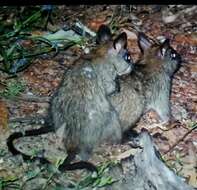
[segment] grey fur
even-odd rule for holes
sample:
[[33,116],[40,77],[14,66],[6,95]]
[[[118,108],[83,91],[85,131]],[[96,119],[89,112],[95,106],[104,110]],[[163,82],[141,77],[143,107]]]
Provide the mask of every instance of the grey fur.
[[160,45],[152,44],[145,35],[139,35],[138,43],[140,47],[144,53],[140,61],[136,65],[130,75],[120,81],[120,87],[121,91],[117,94],[112,96],[110,100],[113,106],[116,110],[119,116],[119,117],[123,131],[127,130],[135,124],[142,114],[143,114],[150,109],[156,110],[162,121],[166,122],[170,120],[171,115],[170,104],[170,98],[171,86],[173,75],[176,72],[180,65],[181,59],[180,55],[166,42]]
[[52,119],[54,127],[59,137],[67,150],[68,151],[73,151],[78,153],[83,160],[87,160],[93,148],[104,141],[119,142],[122,137],[122,131],[118,115],[116,111],[109,101],[109,96],[117,91],[117,83],[116,79],[118,75],[127,73],[131,71],[131,65],[122,57],[126,51],[123,47],[124,43],[122,41],[115,44],[117,47],[111,47],[108,49],[103,57],[90,60],[83,60],[82,64],[66,72],[60,86],[52,99],[49,113]]
[[[144,44],[149,45],[148,47],[141,47],[143,51],[143,56],[130,75],[120,80],[120,93],[114,93],[116,88],[115,78],[118,73],[114,66],[115,64],[123,64],[124,60],[119,57],[110,54],[104,58],[96,60],[104,62],[104,64],[94,63],[87,61],[83,64],[66,73],[64,78],[60,87],[54,96],[51,103],[51,114],[56,131],[60,129],[59,137],[63,142],[67,150],[73,150],[79,153],[82,159],[87,159],[94,148],[105,141],[113,143],[118,143],[122,138],[122,134],[136,123],[143,113],[150,109],[155,109],[163,121],[168,121],[170,118],[170,95],[172,76],[179,66],[180,60],[180,56],[165,42],[161,45],[157,45],[149,43],[148,38],[139,35],[139,46],[142,39]],[[176,54],[175,58],[172,59],[172,54]]]

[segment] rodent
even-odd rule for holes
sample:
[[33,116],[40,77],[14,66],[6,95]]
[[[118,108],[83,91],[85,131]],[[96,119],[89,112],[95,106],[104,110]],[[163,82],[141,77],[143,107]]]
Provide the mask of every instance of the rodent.
[[167,122],[171,119],[170,98],[172,83],[173,76],[176,71],[180,68],[181,64],[181,56],[170,46],[170,42],[167,38],[163,43],[158,44],[153,42],[143,33],[138,33],[138,43],[141,53],[139,60],[134,65],[133,71],[127,76],[119,80],[120,86],[121,91],[117,94],[110,97],[110,101],[117,112],[119,116],[120,121],[124,132],[130,128],[134,127],[136,123],[144,113],[151,109],[155,110],[163,122]]

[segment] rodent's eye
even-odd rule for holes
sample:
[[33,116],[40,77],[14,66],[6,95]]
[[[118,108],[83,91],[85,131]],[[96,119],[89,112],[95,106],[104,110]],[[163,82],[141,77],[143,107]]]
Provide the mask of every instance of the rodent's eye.
[[178,55],[176,51],[172,49],[170,49],[170,53],[169,51],[170,55],[170,57],[172,60],[177,59]]
[[132,60],[132,59],[129,52],[126,52],[123,56],[123,57],[125,61],[130,63]]
[[177,55],[176,53],[172,52],[170,56],[171,56],[171,59],[176,59]]

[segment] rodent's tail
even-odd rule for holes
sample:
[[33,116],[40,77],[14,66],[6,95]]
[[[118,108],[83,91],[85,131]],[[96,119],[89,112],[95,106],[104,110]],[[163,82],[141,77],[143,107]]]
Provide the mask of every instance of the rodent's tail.
[[22,155],[24,160],[28,160],[33,159],[31,160],[39,159],[41,163],[48,163],[50,162],[46,159],[41,157],[33,157],[25,154],[15,148],[14,144],[14,140],[24,137],[31,136],[36,136],[48,133],[49,132],[55,131],[52,128],[48,127],[44,127],[46,126],[42,127],[38,129],[34,129],[25,131],[24,133],[20,132],[16,132],[12,134],[8,137],[7,142],[8,150],[14,155],[20,154]]
[[19,138],[23,137],[23,134],[20,132],[16,132],[12,134],[8,137],[7,142],[8,150],[14,155],[20,154],[20,150],[19,152],[15,147],[13,143],[14,140]]
[[89,162],[84,161],[80,161],[75,163],[67,163],[67,161],[66,161],[58,167],[59,170],[63,172],[66,170],[71,170],[82,169],[86,169],[92,172],[98,172],[98,171],[95,165]]
[[[54,132],[54,129],[49,127],[45,127],[45,126],[38,129],[27,130],[24,134],[21,132],[16,132],[12,134],[8,137],[7,142],[8,150],[14,155],[16,155],[21,154],[24,160],[38,160],[42,163],[44,164],[46,163],[50,163],[46,158],[37,156],[31,157],[33,156],[27,155],[25,154],[15,148],[14,144],[14,140],[24,137],[31,136],[36,136],[48,133],[49,132]],[[94,171],[98,172],[97,171],[97,168],[92,163],[84,161],[81,161],[74,163],[71,164],[70,162],[74,157],[75,156],[71,153],[68,153],[68,157],[65,160],[59,167],[58,169],[61,171],[70,170],[82,169],[86,169],[93,172]]]

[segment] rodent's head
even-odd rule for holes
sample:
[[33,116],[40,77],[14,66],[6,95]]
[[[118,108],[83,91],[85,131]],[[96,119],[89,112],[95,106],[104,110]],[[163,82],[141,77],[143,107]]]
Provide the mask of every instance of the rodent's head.
[[161,69],[166,70],[164,71],[170,75],[171,75],[179,69],[181,62],[181,57],[170,45],[170,40],[168,39],[166,39],[163,43],[159,44],[151,42],[151,41],[145,34],[141,33],[139,33],[138,36],[138,44],[140,49],[142,53],[139,63],[147,66],[147,68],[150,68],[150,73],[152,68],[153,72],[155,70]]
[[104,25],[101,25],[97,33],[97,37],[96,41],[99,46],[94,52],[95,59],[96,58],[100,59],[104,58],[104,60],[114,65],[115,69],[116,70],[118,75],[123,75],[131,72],[132,68],[132,64],[133,62],[129,52],[127,48],[127,34],[124,32],[119,35],[113,40],[112,39],[112,35],[110,30],[108,26]]

